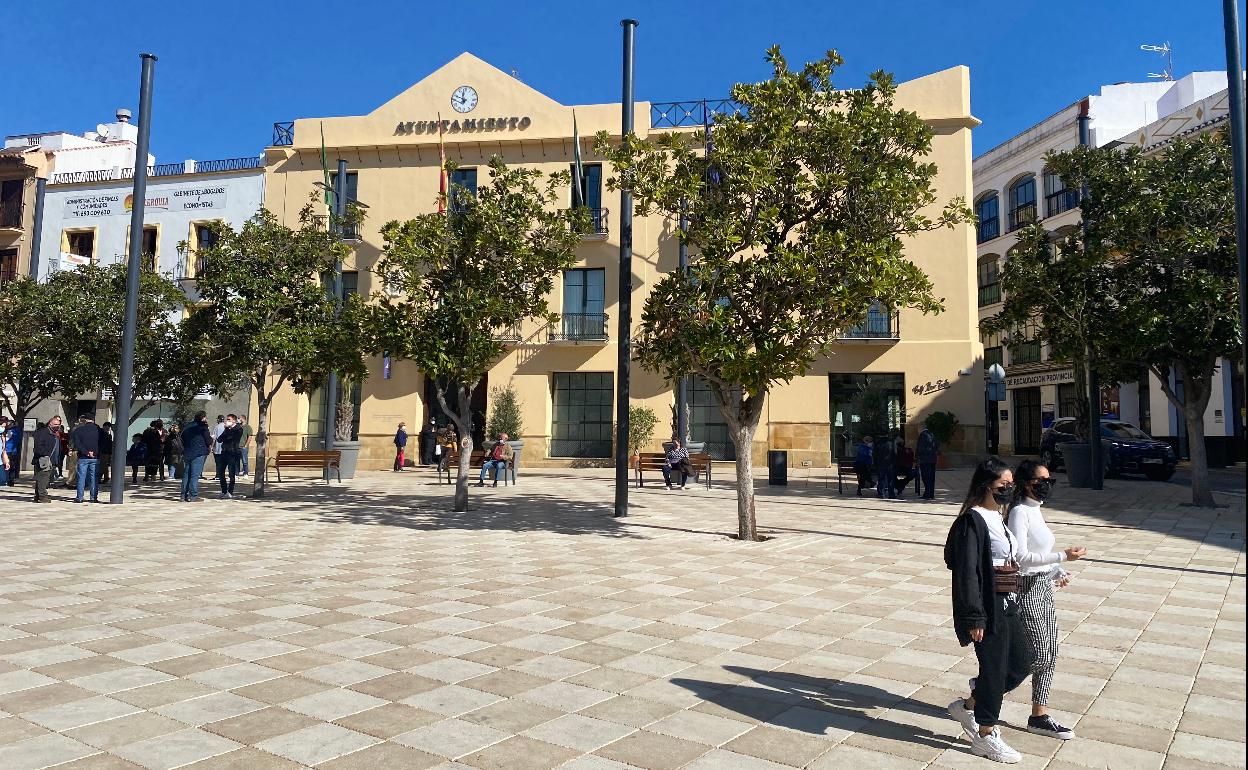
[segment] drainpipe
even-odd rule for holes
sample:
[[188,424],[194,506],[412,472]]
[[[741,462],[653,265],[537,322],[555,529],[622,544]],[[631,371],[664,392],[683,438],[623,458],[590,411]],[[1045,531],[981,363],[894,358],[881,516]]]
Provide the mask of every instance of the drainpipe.
[[36,196],[30,262],[29,261],[28,275],[38,281],[42,228],[46,193],[47,179],[41,177],[36,179]]

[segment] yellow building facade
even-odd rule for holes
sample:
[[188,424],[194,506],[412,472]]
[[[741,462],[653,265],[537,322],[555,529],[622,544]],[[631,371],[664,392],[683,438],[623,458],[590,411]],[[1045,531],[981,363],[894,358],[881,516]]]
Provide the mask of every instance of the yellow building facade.
[[[382,255],[381,225],[436,210],[439,181],[439,120],[443,120],[445,153],[459,167],[454,181],[469,186],[486,183],[490,156],[548,173],[567,170],[573,160],[573,110],[578,128],[594,230],[578,247],[576,269],[566,272],[549,301],[564,318],[553,329],[532,322],[516,330],[473,405],[479,422],[488,408],[488,388],[511,384],[521,400],[524,419],[522,465],[532,467],[609,462],[615,387],[619,245],[618,193],[609,196],[604,183],[613,171],[591,148],[597,131],[620,135],[620,104],[564,105],[466,52],[369,114],[356,117],[306,118],[275,126],[275,144],[266,149],[265,207],[292,227],[322,178],[322,136],[331,171],[340,157],[348,162],[348,195],[369,207],[351,258],[344,266],[345,286],[367,296],[384,288],[370,270]],[[912,438],[925,416],[935,410],[953,411],[961,423],[950,451],[977,452],[983,445],[984,403],[980,344],[975,309],[975,244],[972,226],[918,234],[907,246],[907,255],[930,276],[946,311],[931,317],[910,311],[873,313],[864,325],[847,330],[831,355],[817,362],[806,375],[775,387],[768,400],[751,455],[761,465],[767,449],[788,449],[790,466],[825,467],[845,450],[855,416],[853,394],[866,378],[887,389],[894,412],[906,415],[906,433]],[[937,208],[956,196],[971,197],[971,130],[977,123],[970,113],[968,69],[959,66],[899,85],[897,103],[925,119],[935,132],[930,160],[937,165]],[[441,413],[420,373],[409,361],[373,359],[357,395],[361,469],[389,469],[393,459],[392,439],[398,422],[405,421],[412,436]],[[633,244],[634,323],[653,283],[679,264],[674,224],[659,217],[634,217]],[[287,390],[276,398],[270,420],[271,449],[319,447],[324,426],[322,403]],[[631,401],[652,408],[661,420],[651,450],[668,437],[675,395],[659,374],[632,366]],[[703,387],[691,386],[691,435],[720,457],[734,456],[727,432]],[[639,136],[672,130],[701,130],[689,118],[706,104],[666,105],[637,102],[634,122]]]

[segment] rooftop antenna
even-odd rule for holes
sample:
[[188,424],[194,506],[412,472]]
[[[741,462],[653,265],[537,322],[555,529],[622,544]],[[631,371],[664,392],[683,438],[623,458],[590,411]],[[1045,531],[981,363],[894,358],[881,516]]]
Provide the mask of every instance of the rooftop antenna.
[[1158,53],[1164,56],[1166,61],[1166,69],[1161,73],[1149,73],[1147,77],[1167,81],[1173,81],[1173,64],[1171,48],[1168,41],[1161,46],[1145,44],[1140,46],[1140,50]]

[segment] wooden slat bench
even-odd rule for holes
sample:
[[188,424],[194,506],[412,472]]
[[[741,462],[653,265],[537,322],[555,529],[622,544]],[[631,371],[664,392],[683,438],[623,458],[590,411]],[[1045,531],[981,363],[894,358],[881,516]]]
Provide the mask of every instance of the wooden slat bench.
[[269,460],[269,464],[276,470],[278,482],[282,482],[281,473],[281,468],[306,468],[320,470],[328,482],[329,478],[328,471],[332,470],[337,474],[339,482],[341,482],[340,466],[341,452],[336,450],[327,451],[321,450],[283,450],[278,452],[276,457]]
[[[662,469],[666,462],[666,454],[659,452],[646,452],[638,454],[638,460],[635,466],[636,481],[639,487],[644,487],[644,479],[646,472],[662,477]],[[711,489],[712,460],[709,454],[704,453],[690,454],[689,463],[693,471],[693,478],[696,483],[701,478],[707,489]]]
[[[445,483],[450,484],[454,483],[458,471],[460,452],[454,449],[447,458],[445,468],[437,473],[440,485],[445,478]],[[470,467],[478,472],[486,458],[487,451],[483,449],[475,449],[470,456]],[[514,486],[516,481],[514,459],[508,462],[502,476],[505,487],[509,479]],[[494,469],[487,475],[487,479],[493,479]]]

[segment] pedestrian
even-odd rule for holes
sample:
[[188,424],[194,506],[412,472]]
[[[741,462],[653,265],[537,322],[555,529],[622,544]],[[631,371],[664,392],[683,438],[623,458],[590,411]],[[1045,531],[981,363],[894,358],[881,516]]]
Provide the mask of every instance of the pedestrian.
[[221,489],[220,499],[232,499],[234,495],[235,484],[240,462],[240,450],[239,443],[242,437],[242,428],[237,423],[237,415],[231,414],[225,417],[224,426],[219,436],[219,452],[217,453],[218,477]]
[[147,447],[143,468],[143,484],[156,479],[165,480],[165,442],[161,435],[161,431],[164,427],[164,423],[159,420],[153,420],[143,432],[143,442]]
[[919,466],[919,474],[923,486],[922,499],[929,500],[934,500],[936,462],[939,452],[939,443],[932,432],[925,425],[919,436],[916,444],[915,453]]
[[1027,728],[1032,733],[1068,740],[1074,737],[1073,730],[1058,723],[1047,713],[1048,699],[1058,654],[1058,630],[1053,591],[1068,584],[1070,576],[1060,566],[1061,562],[1078,560],[1086,556],[1086,549],[1078,546],[1055,551],[1055,537],[1042,516],[1041,507],[1051,496],[1053,481],[1046,466],[1034,460],[1024,460],[1014,472],[1016,488],[1007,520],[1008,531],[1018,540],[1020,557],[1019,601],[1023,626],[1030,641],[1034,656],[1031,672],[1032,684],[1032,711]]
[[9,419],[3,438],[4,451],[10,456],[10,466],[7,476],[7,486],[13,487],[20,473],[21,441],[22,429],[16,419]]
[[394,472],[397,473],[403,470],[404,464],[404,459],[403,454],[407,449],[407,423],[401,422],[399,425],[399,429],[394,432]]
[[1018,596],[1019,584],[1018,541],[1004,524],[1003,510],[1014,498],[1013,472],[999,458],[989,457],[976,466],[965,501],[949,532],[944,555],[946,565],[952,572],[952,602],[955,633],[962,647],[973,643],[979,666],[977,676],[970,680],[971,695],[953,701],[948,708],[950,715],[961,724],[971,743],[972,754],[1003,763],[1017,763],[1022,756],[1005,742],[998,729],[1002,699],[1030,676],[1033,654],[1021,617]]
[[53,455],[58,449],[61,424],[61,417],[53,415],[42,428],[36,431],[33,442],[31,464],[34,471],[34,503],[49,503],[53,500],[48,494],[48,488],[53,471]]
[[9,428],[9,423],[7,418],[0,416],[0,486],[8,486],[8,478],[10,467],[10,459],[7,450],[7,432]]
[[214,463],[214,473],[219,476],[220,475],[221,465],[220,451],[221,451],[220,437],[225,428],[224,423],[225,419],[224,415],[216,415],[216,423],[212,430],[212,437],[214,442],[212,451]]
[[885,435],[873,447],[876,477],[877,497],[891,499],[895,496],[895,445],[893,439]]
[[148,456],[148,446],[143,433],[133,434],[131,447],[127,450],[126,460],[132,471],[132,484],[139,486],[138,472],[141,465],[145,468],[144,484],[150,481],[150,476],[146,471]]
[[89,493],[90,502],[98,504],[98,478],[97,473],[100,453],[99,442],[101,431],[94,421],[94,415],[85,414],[80,417],[79,425],[71,433],[71,445],[77,456],[76,467],[76,492],[75,503],[84,503],[84,493]]
[[431,418],[426,426],[419,432],[419,461],[421,465],[432,465],[436,464],[435,449],[437,445],[437,426],[435,418]]
[[113,423],[106,421],[99,428],[99,462],[97,466],[98,484],[108,483],[110,476],[114,445],[113,430]]
[[873,458],[873,437],[868,435],[861,438],[856,451],[854,463],[854,469],[857,475],[858,495],[862,495],[864,491],[871,491],[874,487],[871,478],[871,472],[874,465]]
[[895,469],[896,479],[894,488],[898,499],[903,498],[905,490],[911,481],[915,481],[915,492],[917,496],[920,492],[919,485],[919,473],[915,466],[915,452],[906,445],[904,436],[898,436],[895,453]]
[[445,471],[451,455],[456,449],[458,442],[457,433],[454,425],[448,423],[439,431],[438,438],[438,445],[435,451],[438,451],[438,464],[437,469],[439,473]]
[[182,453],[183,448],[181,434],[181,428],[175,421],[168,428],[164,446],[164,462],[168,469],[168,478],[180,480],[182,476],[182,466],[183,462]]
[[245,477],[249,475],[249,458],[251,443],[254,432],[245,415],[238,415],[238,422],[242,429],[242,437],[239,444],[241,467],[240,475]]
[[64,463],[69,451],[68,435],[68,431],[58,418],[57,443],[53,456],[54,470],[54,478],[57,480],[64,480]]
[[199,483],[205,462],[213,447],[214,442],[211,430],[206,421],[206,412],[200,411],[195,414],[192,422],[185,426],[181,432],[183,459],[184,464],[181,491],[181,500],[188,502],[199,502]]

